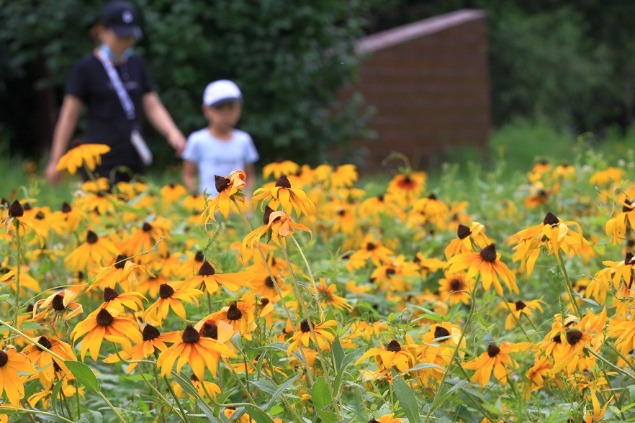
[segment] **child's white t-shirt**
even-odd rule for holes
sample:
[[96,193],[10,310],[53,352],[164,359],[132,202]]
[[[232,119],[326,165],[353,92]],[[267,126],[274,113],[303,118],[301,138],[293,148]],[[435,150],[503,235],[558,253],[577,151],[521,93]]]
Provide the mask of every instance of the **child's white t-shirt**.
[[218,193],[215,187],[215,175],[226,177],[234,170],[244,170],[246,166],[255,162],[260,158],[250,135],[243,131],[234,129],[231,140],[220,140],[212,136],[209,129],[205,128],[189,134],[186,147],[182,155],[183,159],[192,162],[197,166],[199,174],[199,191],[215,197]]

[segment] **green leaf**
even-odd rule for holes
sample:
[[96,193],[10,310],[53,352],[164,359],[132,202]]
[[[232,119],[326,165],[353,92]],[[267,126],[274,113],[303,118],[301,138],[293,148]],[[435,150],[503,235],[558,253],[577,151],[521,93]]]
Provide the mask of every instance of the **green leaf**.
[[284,383],[282,384],[276,389],[271,398],[264,408],[265,410],[269,410],[274,404],[285,390],[293,383],[294,383],[298,376],[299,375],[297,375],[292,378],[288,380]]
[[336,370],[340,369],[345,356],[345,354],[338,337],[331,345],[331,350],[332,352],[334,357]]
[[321,376],[314,383],[311,389],[312,400],[316,411],[321,420],[328,423],[335,422],[338,420],[336,414],[328,410],[331,405],[331,401],[332,397],[325,377]]
[[57,405],[59,393],[62,387],[65,376],[65,374],[55,385],[53,388],[51,395],[51,406],[54,411],[57,412]]
[[393,385],[394,391],[404,413],[410,423],[420,423],[420,418],[418,410],[418,404],[415,395],[410,386],[401,378],[394,378]]
[[100,392],[100,386],[99,382],[96,377],[92,371],[88,366],[81,362],[77,361],[64,361],[64,363],[71,372],[76,379],[88,389],[94,392]]
[[273,421],[267,414],[267,413],[262,410],[258,407],[254,405],[246,405],[245,407],[247,410],[250,417],[258,423],[273,423]]

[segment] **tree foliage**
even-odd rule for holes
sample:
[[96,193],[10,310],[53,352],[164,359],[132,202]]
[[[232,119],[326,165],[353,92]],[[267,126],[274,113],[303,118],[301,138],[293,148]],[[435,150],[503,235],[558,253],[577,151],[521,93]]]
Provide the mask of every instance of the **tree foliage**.
[[[241,128],[251,133],[262,155],[268,159],[283,157],[314,163],[324,159],[333,147],[343,145],[364,128],[364,119],[359,120],[360,104],[355,98],[340,101],[337,90],[354,80],[358,59],[354,52],[354,42],[363,32],[368,1],[358,0],[312,2],[308,0],[290,3],[282,0],[239,0],[215,2],[204,0],[135,0],[142,13],[144,36],[136,48],[147,60],[162,99],[185,134],[206,125],[200,110],[203,88],[212,80],[226,78],[235,80],[243,91],[245,104]],[[92,44],[86,32],[103,3],[66,0],[39,0],[36,8],[29,2],[4,1],[0,14],[0,30],[1,54],[9,60],[2,66],[2,79],[5,83],[13,78],[33,78],[33,64],[42,63],[48,72],[37,80],[36,88],[53,88],[60,103],[67,72],[75,60],[90,50]],[[10,96],[5,88],[0,96]]]

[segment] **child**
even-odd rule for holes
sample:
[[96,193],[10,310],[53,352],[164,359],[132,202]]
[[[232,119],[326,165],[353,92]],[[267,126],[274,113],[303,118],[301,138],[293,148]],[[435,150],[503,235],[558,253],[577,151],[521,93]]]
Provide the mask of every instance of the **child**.
[[199,183],[198,191],[213,196],[218,194],[215,185],[215,176],[228,176],[233,170],[245,170],[247,177],[246,192],[248,196],[254,183],[255,174],[253,163],[259,159],[259,155],[249,134],[233,128],[241,117],[242,107],[242,95],[240,90],[234,82],[227,80],[219,80],[209,84],[204,91],[202,111],[209,123],[206,128],[193,132],[188,138],[185,149],[182,156],[184,160],[183,171],[183,184],[192,192],[196,191],[195,177],[198,170]]

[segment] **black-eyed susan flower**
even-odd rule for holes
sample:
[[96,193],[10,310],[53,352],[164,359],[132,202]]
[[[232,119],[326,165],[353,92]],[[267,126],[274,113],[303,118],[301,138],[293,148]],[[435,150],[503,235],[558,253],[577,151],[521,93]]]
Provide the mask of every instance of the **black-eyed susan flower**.
[[448,273],[457,273],[467,269],[467,278],[474,278],[479,275],[485,290],[489,290],[492,285],[498,294],[502,297],[503,291],[501,281],[514,293],[518,293],[518,288],[516,284],[516,277],[500,259],[501,255],[495,251],[495,244],[490,244],[477,253],[466,253],[455,256],[450,259],[447,264]]
[[330,176],[330,182],[329,186],[333,188],[347,187],[351,187],[355,182],[358,178],[358,173],[355,164],[345,164],[341,165],[334,169]]
[[192,326],[188,325],[181,334],[181,339],[158,356],[157,365],[161,370],[161,375],[166,376],[171,372],[176,362],[176,372],[179,373],[185,364],[189,364],[199,381],[204,379],[205,369],[209,369],[213,377],[216,377],[218,364],[218,357],[225,359],[237,357],[232,350],[222,343],[210,337],[200,335],[198,331]]
[[56,170],[60,171],[65,170],[70,174],[75,174],[80,167],[85,166],[89,171],[94,171],[97,166],[101,164],[101,156],[109,152],[111,148],[107,145],[103,144],[80,144],[70,150],[60,158],[56,166]]
[[439,296],[442,301],[448,301],[451,306],[460,303],[467,305],[471,302],[471,292],[473,289],[475,282],[473,278],[467,278],[466,273],[455,273],[445,272],[445,277],[439,279]]
[[0,225],[6,228],[6,232],[11,236],[15,236],[15,231],[18,230],[21,236],[22,235],[26,234],[26,230],[32,231],[37,237],[41,245],[43,245],[48,236],[49,228],[45,222],[27,214],[25,214],[25,209],[18,200],[14,200],[8,208],[6,216],[2,221]]
[[98,236],[95,232],[88,230],[86,236],[85,242],[72,251],[65,259],[65,263],[69,270],[74,271],[80,271],[91,270],[97,267],[102,267],[111,262],[117,256],[118,252],[115,246],[105,237]]
[[146,254],[155,251],[160,255],[167,254],[167,243],[165,241],[169,236],[172,224],[168,219],[162,217],[158,217],[150,222],[145,222],[137,229],[125,240],[123,252],[126,256],[130,257],[134,256],[137,261],[142,264],[148,264],[152,261],[156,260],[156,254]]
[[220,311],[213,313],[202,320],[222,321],[229,324],[237,334],[238,333],[247,340],[253,339],[251,334],[257,327],[255,316],[256,303],[252,294],[245,294],[240,300],[231,302],[228,306],[223,307]]
[[606,234],[611,237],[611,242],[615,245],[618,241],[622,242],[627,238],[628,234],[635,226],[635,205],[629,198],[624,198],[621,203],[622,207],[621,212],[619,212],[613,217],[606,222],[605,229]]
[[[542,247],[545,247],[549,254],[560,254],[561,249],[567,256],[578,255],[587,257],[594,254],[589,242],[584,238],[579,224],[573,221],[562,221],[552,213],[548,212],[541,224],[527,228],[518,232],[512,236],[511,241],[517,244],[514,249],[513,261],[521,261],[521,270],[531,274]],[[571,230],[575,228],[578,230]]]
[[[197,391],[199,396],[203,398],[207,397],[208,395],[214,398],[221,394],[222,390],[218,385],[212,382],[205,380],[199,380],[193,373],[190,377],[190,381]],[[189,396],[195,399],[195,397],[188,394],[178,382],[172,382],[172,388],[176,396],[180,398],[184,398]]]
[[51,336],[41,336],[37,339],[37,343],[51,351],[57,355],[54,355],[34,344],[30,344],[24,348],[21,352],[27,356],[32,364],[36,365],[37,371],[37,376],[44,387],[50,389],[55,379],[55,375],[56,369],[59,369],[68,377],[72,376],[63,361],[76,361],[77,359],[71,346],[61,340]]
[[115,363],[121,360],[130,361],[129,365],[127,369],[127,373],[132,372],[137,365],[138,361],[151,356],[156,352],[161,352],[167,350],[168,346],[166,343],[172,344],[179,341],[180,334],[176,331],[162,333],[155,327],[147,323],[142,330],[142,341],[129,348],[107,357],[103,360],[106,363]]
[[103,292],[103,302],[100,307],[101,308],[113,309],[123,313],[125,307],[126,308],[135,311],[143,309],[143,300],[145,300],[144,296],[138,292],[133,291],[120,293],[115,290],[116,289],[106,287]]
[[246,173],[242,170],[235,170],[227,176],[221,176],[215,175],[215,187],[219,194],[213,198],[208,199],[205,209],[202,215],[205,223],[211,220],[216,221],[214,214],[218,211],[227,219],[231,206],[234,200],[240,202],[244,202],[244,197],[243,190],[246,184]]
[[171,183],[172,184],[165,185],[160,189],[160,193],[161,201],[163,206],[173,205],[176,204],[188,194],[187,189],[183,185],[179,184]]
[[410,205],[414,199],[418,198],[425,188],[427,176],[426,172],[406,172],[397,174],[392,178],[388,185],[387,192],[391,194],[395,194],[395,199],[398,199],[399,203],[403,205]]
[[516,343],[502,342],[499,346],[495,344],[490,344],[485,352],[473,360],[467,362],[462,365],[465,369],[471,370],[475,370],[475,374],[471,377],[471,381],[485,387],[490,380],[492,372],[497,382],[504,386],[507,384],[507,376],[510,370],[518,367],[517,363],[509,354],[530,349],[532,344],[527,342]]
[[164,283],[159,288],[159,298],[151,305],[146,310],[144,316],[144,320],[160,324],[166,318],[171,308],[176,315],[182,319],[186,319],[186,312],[182,302],[198,304],[198,297],[204,293],[196,288],[182,287],[175,287],[168,283]]
[[0,397],[4,392],[10,405],[17,409],[20,405],[20,401],[25,395],[23,382],[20,375],[23,374],[31,374],[36,372],[33,365],[24,354],[19,353],[14,347],[10,346],[5,349],[0,351],[0,375],[2,382],[0,385]]
[[253,192],[252,202],[256,204],[262,200],[261,210],[266,206],[276,211],[280,206],[284,212],[290,214],[293,210],[298,217],[303,214],[308,215],[315,212],[315,205],[308,197],[304,191],[300,189],[292,188],[289,180],[285,175],[281,175],[277,180],[274,186],[270,188],[260,188]]
[[416,359],[410,348],[402,348],[402,345],[398,341],[393,339],[383,348],[371,348],[362,355],[355,363],[356,366],[372,356],[375,360],[380,372],[390,371],[394,367],[399,371],[403,373],[407,372],[411,368],[415,366]]
[[282,211],[274,211],[267,207],[263,219],[264,225],[249,233],[243,240],[243,249],[251,249],[258,245],[261,238],[268,234],[272,240],[277,244],[286,247],[286,237],[292,235],[296,230],[300,230],[310,232],[310,230],[307,226],[299,224],[293,221],[289,215]]
[[512,310],[507,317],[505,323],[505,329],[510,330],[514,328],[523,315],[529,319],[533,316],[533,311],[536,310],[543,312],[542,304],[544,303],[541,299],[536,300],[518,300],[514,302],[507,302],[507,304],[500,304],[499,308],[506,311]]
[[336,295],[337,288],[336,284],[327,284],[324,278],[319,278],[319,280],[315,287],[310,286],[310,290],[314,293],[319,300],[321,307],[325,310],[329,305],[340,310],[346,310],[350,311],[353,309],[353,305],[351,304],[343,297]]
[[[30,270],[29,266],[21,265],[19,275],[20,273],[20,283],[21,287],[26,288],[33,291],[39,291],[41,290],[39,282],[34,278],[30,274]],[[15,285],[18,274],[18,267],[0,267],[0,282],[5,282],[11,289],[15,290]]]
[[529,388],[529,392],[533,392],[543,388],[545,384],[545,379],[548,379],[548,375],[552,368],[552,361],[548,358],[544,356],[540,351],[536,355],[536,359],[533,366],[526,371],[526,376],[530,383]]
[[424,256],[421,252],[417,252],[414,257],[413,262],[417,265],[419,274],[424,278],[428,277],[429,273],[433,273],[441,269],[445,266],[445,261],[432,257],[428,257]]
[[217,273],[214,267],[209,262],[205,261],[200,267],[197,275],[190,277],[177,286],[188,288],[199,288],[205,292],[212,295],[216,293],[222,288],[224,288],[231,292],[235,292],[239,290],[240,286],[244,285],[247,278],[245,274],[239,273],[227,273],[221,274]]
[[586,410],[583,419],[583,423],[592,423],[599,422],[603,420],[607,409],[609,405],[613,399],[613,396],[609,397],[606,401],[603,406],[600,403],[597,396],[597,388],[591,388],[590,393],[592,406],[592,410]]
[[624,179],[624,170],[614,167],[607,167],[606,169],[600,170],[596,172],[590,177],[589,182],[594,185],[602,186],[606,186],[611,184],[615,185]]
[[139,275],[144,273],[152,277],[152,274],[145,266],[135,263],[123,255],[119,254],[114,260],[113,264],[100,270],[94,278],[89,290],[95,287],[104,288],[109,288],[114,289],[118,283],[124,290],[131,290],[137,284]]
[[444,251],[445,257],[448,259],[456,255],[473,252],[482,249],[493,242],[485,235],[485,226],[478,222],[473,222],[469,227],[461,224],[458,225],[457,230],[457,238],[453,239],[447,246]]
[[78,227],[81,222],[85,219],[85,214],[78,209],[71,206],[68,202],[64,202],[59,211],[54,212],[54,219],[60,222],[63,222],[63,228],[66,233],[74,233]]
[[248,273],[253,276],[248,280],[248,284],[252,293],[271,300],[275,300],[279,295],[279,290],[282,291],[286,289],[284,281],[281,277],[269,275],[265,266],[258,262]]
[[85,335],[80,346],[80,354],[83,362],[86,352],[90,352],[91,358],[96,361],[98,357],[101,346],[104,339],[123,346],[126,350],[131,347],[131,342],[136,344],[142,342],[142,335],[139,329],[138,324],[135,320],[128,317],[118,315],[113,311],[112,313],[104,308],[100,308],[91,313],[86,319],[76,325],[71,334],[71,338],[75,341]]
[[83,306],[75,301],[78,293],[70,289],[65,289],[54,293],[47,298],[36,301],[33,307],[33,319],[38,322],[51,317],[53,326],[60,319],[67,321],[83,312]]
[[388,413],[390,414],[385,414],[376,418],[372,418],[367,422],[370,423],[403,423],[404,421],[403,419],[394,417],[394,413]]
[[377,240],[370,234],[365,236],[364,240],[356,251],[348,257],[347,268],[349,271],[359,269],[365,266],[369,261],[376,267],[389,263],[394,254],[392,250],[384,246],[381,241]]
[[269,176],[273,176],[273,178],[277,179],[283,175],[294,175],[300,170],[300,166],[296,163],[292,161],[288,160],[282,160],[278,161],[272,162],[263,167],[263,176],[266,180]]
[[[330,344],[336,339],[332,328],[337,327],[337,322],[334,320],[329,320],[322,323],[316,324],[304,318],[297,326],[296,329],[291,338],[287,352],[289,355],[301,346],[307,348],[317,340],[317,347],[321,350],[330,350]],[[315,339],[313,339],[312,331],[315,336]]]

